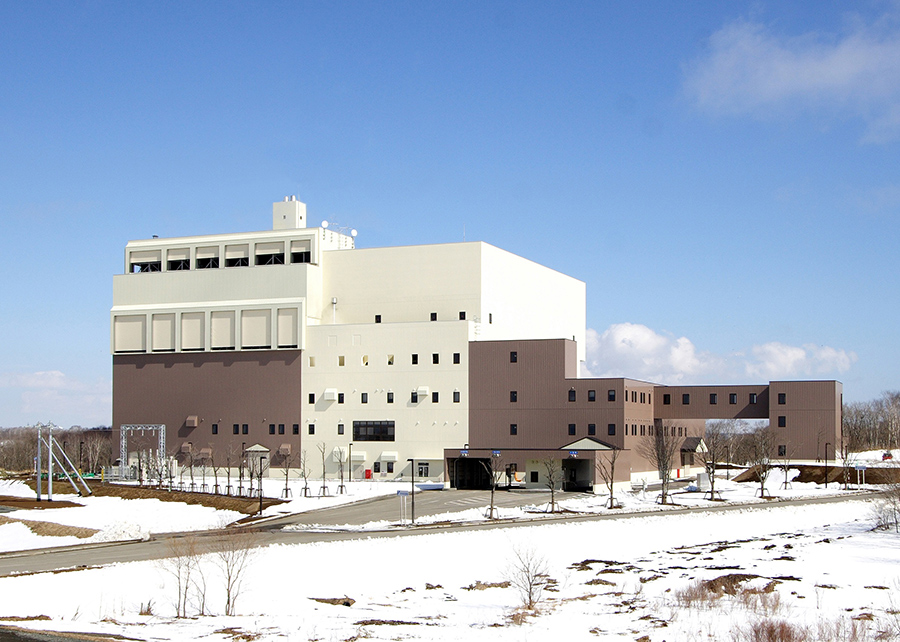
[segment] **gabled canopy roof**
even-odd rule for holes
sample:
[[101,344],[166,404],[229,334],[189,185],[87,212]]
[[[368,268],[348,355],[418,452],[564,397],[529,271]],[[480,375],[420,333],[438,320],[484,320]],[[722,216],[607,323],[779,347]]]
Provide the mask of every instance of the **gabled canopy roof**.
[[585,437],[560,448],[560,450],[576,450],[587,451],[610,450],[616,449],[613,446],[593,438],[589,437]]

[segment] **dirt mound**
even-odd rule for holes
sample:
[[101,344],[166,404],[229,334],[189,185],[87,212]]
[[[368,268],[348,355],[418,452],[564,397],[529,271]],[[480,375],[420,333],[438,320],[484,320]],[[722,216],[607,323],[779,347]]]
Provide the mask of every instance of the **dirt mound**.
[[[834,465],[822,465],[788,465],[789,470],[799,470],[799,475],[793,481],[804,483],[811,483],[824,484],[827,470],[827,482],[832,483],[843,483],[845,471],[849,473],[850,484],[856,484],[856,471],[852,468],[846,468]],[[893,484],[900,483],[900,467],[869,467],[865,472],[865,480],[867,484]],[[733,478],[736,482],[759,482],[756,466],[745,471]]]
[[48,522],[28,520],[20,520],[0,515],[0,525],[19,522],[25,525],[35,534],[41,536],[61,537],[62,536],[73,536],[82,539],[90,537],[100,531],[96,529],[64,525]]

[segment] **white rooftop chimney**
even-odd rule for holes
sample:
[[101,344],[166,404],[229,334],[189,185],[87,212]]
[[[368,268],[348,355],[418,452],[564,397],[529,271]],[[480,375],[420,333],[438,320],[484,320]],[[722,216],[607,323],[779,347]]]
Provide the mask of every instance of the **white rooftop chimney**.
[[306,218],[306,204],[299,201],[296,196],[285,196],[283,201],[273,203],[273,230],[294,229],[302,229],[307,227]]

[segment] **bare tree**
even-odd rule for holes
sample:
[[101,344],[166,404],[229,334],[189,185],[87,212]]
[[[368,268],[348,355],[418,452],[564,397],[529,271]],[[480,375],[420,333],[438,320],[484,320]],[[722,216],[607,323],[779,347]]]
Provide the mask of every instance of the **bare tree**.
[[560,460],[552,457],[547,457],[542,460],[542,464],[545,472],[545,484],[550,491],[551,495],[549,506],[549,512],[553,513],[559,509],[555,498],[556,486],[561,483],[563,476],[563,472]]
[[502,472],[503,468],[503,463],[500,455],[493,455],[487,460],[479,460],[482,466],[489,477],[490,481],[490,490],[491,490],[489,511],[487,517],[490,519],[496,519],[498,515],[497,509],[495,507],[495,492],[498,478]]
[[766,492],[765,485],[772,468],[773,452],[775,444],[775,435],[767,423],[753,431],[749,436],[748,444],[749,450],[749,462],[756,472],[760,485],[759,493],[761,498],[769,497]]
[[311,471],[308,464],[308,459],[306,450],[301,450],[299,457],[299,471],[304,483],[303,490],[303,497],[310,497],[310,492],[308,482]]
[[661,484],[660,503],[665,504],[670,503],[669,490],[671,479],[671,472],[683,438],[676,436],[676,426],[662,420],[655,420],[652,432],[638,443],[636,451],[657,469]]
[[705,448],[701,448],[698,453],[704,465],[704,469],[709,478],[710,487],[708,494],[710,500],[715,499],[715,482],[717,469],[720,462],[728,459],[730,455],[730,449],[733,442],[733,436],[735,432],[735,420],[727,419],[707,422],[704,440]]
[[209,463],[214,475],[214,480],[213,493],[217,495],[220,494],[220,486],[218,480],[220,471],[222,467],[221,460],[217,461],[215,455],[215,450],[213,444],[210,445]]
[[519,594],[524,609],[533,610],[541,600],[543,590],[548,584],[548,565],[546,559],[531,548],[517,548],[513,549],[513,555],[506,572],[506,578]]
[[598,453],[598,457],[595,464],[596,471],[606,487],[609,497],[606,503],[606,507],[610,509],[621,506],[614,498],[615,472],[616,464],[621,452],[619,448],[613,447],[609,450],[605,450]]
[[187,617],[187,611],[190,597],[191,589],[195,587],[195,579],[194,575],[198,568],[199,558],[196,539],[190,536],[170,539],[167,544],[168,556],[160,561],[161,568],[174,578],[176,586],[175,599],[176,617],[181,618]]
[[222,576],[225,592],[225,616],[234,616],[236,603],[241,593],[245,572],[249,567],[255,552],[258,536],[252,531],[232,531],[216,541],[213,546],[213,560]]
[[237,454],[236,451],[236,446],[233,444],[229,444],[225,451],[225,469],[227,478],[226,485],[226,495],[230,496],[233,491],[231,483],[231,473],[232,463],[235,459]]
[[320,452],[322,471],[322,485],[320,489],[320,495],[324,496],[329,494],[328,489],[326,483],[326,444],[322,442],[316,446]]
[[346,487],[344,483],[344,466],[346,455],[346,453],[343,447],[338,447],[336,450],[340,481],[337,493],[342,494],[346,493]]

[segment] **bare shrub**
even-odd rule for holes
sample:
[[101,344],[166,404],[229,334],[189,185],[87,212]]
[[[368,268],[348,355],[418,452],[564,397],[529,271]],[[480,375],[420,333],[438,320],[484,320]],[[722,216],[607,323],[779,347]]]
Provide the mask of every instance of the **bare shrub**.
[[676,603],[679,607],[686,608],[708,608],[717,600],[722,596],[722,592],[711,590],[709,583],[697,580],[682,589],[675,591],[674,595]]
[[815,639],[806,628],[781,619],[768,619],[764,620],[757,620],[735,626],[732,632],[732,639],[736,642],[807,642]]
[[522,608],[533,611],[541,600],[544,589],[550,584],[550,579],[547,574],[548,566],[546,559],[532,548],[514,548],[512,558],[506,571],[506,578],[512,587],[516,589],[520,597]]
[[161,568],[173,577],[176,584],[175,604],[176,612],[176,617],[181,618],[187,617],[187,612],[191,591],[195,584],[194,573],[198,571],[199,561],[199,555],[197,549],[197,543],[195,537],[176,537],[169,540],[167,547],[169,555],[160,561]]
[[891,484],[883,493],[881,498],[874,503],[873,508],[873,513],[875,521],[874,530],[893,530],[900,534],[900,484]]
[[225,615],[230,616],[235,615],[235,605],[242,591],[245,572],[249,566],[257,546],[258,535],[252,531],[230,531],[213,544],[213,561],[222,576],[225,593]]

